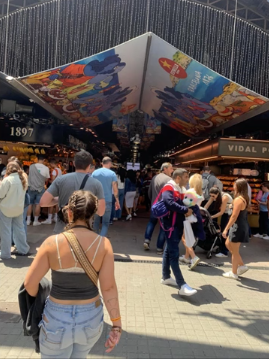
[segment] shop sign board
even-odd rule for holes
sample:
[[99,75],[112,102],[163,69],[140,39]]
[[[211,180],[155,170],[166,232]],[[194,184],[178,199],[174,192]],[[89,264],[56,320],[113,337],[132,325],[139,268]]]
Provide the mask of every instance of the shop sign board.
[[35,143],[49,144],[58,143],[62,143],[62,131],[57,131],[58,127],[54,125],[53,126],[47,125],[41,125],[35,124],[29,125],[18,122],[13,122],[0,121],[0,141],[20,142]]
[[219,139],[218,156],[227,156],[248,158],[252,158],[269,159],[269,141],[246,141],[242,140]]

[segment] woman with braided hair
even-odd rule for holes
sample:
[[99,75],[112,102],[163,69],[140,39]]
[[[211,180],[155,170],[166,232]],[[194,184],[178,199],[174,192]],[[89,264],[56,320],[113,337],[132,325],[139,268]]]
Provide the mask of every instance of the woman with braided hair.
[[17,161],[12,161],[8,163],[5,176],[3,180],[0,184],[0,229],[1,247],[0,258],[5,259],[10,259],[11,255],[12,233],[13,235],[13,240],[16,246],[18,255],[27,255],[30,248],[27,243],[23,220],[24,205],[25,199],[25,194],[28,186],[26,174],[23,171]]
[[104,302],[112,323],[109,336],[105,343],[107,353],[111,352],[118,343],[121,336],[121,320],[118,297],[118,293],[114,275],[114,258],[112,246],[108,239],[97,234],[91,230],[90,222],[98,208],[98,199],[91,192],[79,190],[74,192],[71,196],[68,205],[63,209],[67,224],[65,232],[48,238],[44,241],[27,273],[24,283],[25,289],[31,297],[37,297],[40,281],[51,268],[52,276],[52,286],[49,297],[46,302],[40,327],[39,343],[42,358],[86,358],[89,352],[101,336],[103,328],[103,307],[97,284],[98,279]]

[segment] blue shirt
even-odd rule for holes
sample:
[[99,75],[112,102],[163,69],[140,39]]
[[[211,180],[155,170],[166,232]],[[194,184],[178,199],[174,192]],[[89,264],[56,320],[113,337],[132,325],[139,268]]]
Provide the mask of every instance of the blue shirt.
[[[267,205],[260,204],[259,207],[261,212],[268,212]],[[267,197],[268,199],[269,193],[267,192],[263,194],[261,200],[259,201],[264,202],[266,203],[267,201]],[[251,202],[251,199],[250,200]]]
[[92,174],[92,178],[94,178],[100,181],[103,187],[105,200],[107,202],[112,202],[112,184],[113,182],[117,182],[117,178],[116,174],[112,170],[104,168],[102,168],[95,170]]

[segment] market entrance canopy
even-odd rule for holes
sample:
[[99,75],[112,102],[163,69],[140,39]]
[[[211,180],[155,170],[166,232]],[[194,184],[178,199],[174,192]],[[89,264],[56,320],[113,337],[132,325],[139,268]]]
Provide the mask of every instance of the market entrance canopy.
[[269,109],[268,99],[241,86],[220,75],[193,59],[152,33],[147,33],[127,42],[93,56],[50,70],[16,79],[10,80],[13,85],[66,123],[82,127],[92,127],[119,118],[136,110],[141,110],[153,118],[190,137],[197,136],[205,132],[212,132],[245,120]]

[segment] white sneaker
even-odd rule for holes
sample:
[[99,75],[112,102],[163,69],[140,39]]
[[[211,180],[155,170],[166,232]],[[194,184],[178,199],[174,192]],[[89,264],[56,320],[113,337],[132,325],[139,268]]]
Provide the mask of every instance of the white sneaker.
[[187,296],[191,296],[197,293],[197,290],[193,289],[189,286],[186,284],[184,284],[180,289],[178,292],[179,295]]
[[113,221],[118,221],[118,218],[113,218]]
[[227,272],[226,272],[222,274],[223,277],[230,278],[236,280],[238,280],[238,275],[235,274],[231,271]]
[[126,218],[126,222],[127,221],[131,220],[130,221],[132,220],[132,216],[130,215],[129,214]]
[[226,255],[220,252],[221,253],[216,254],[215,256],[220,258],[227,257],[229,256],[227,255]]
[[269,236],[267,235],[262,237],[264,240],[269,240]]
[[191,265],[189,269],[192,270],[199,264],[200,260],[200,258],[196,256],[194,256],[196,257],[191,260]]
[[254,235],[253,236],[253,237],[260,238],[264,237],[258,233]]
[[33,226],[37,226],[42,225],[42,223],[38,221],[34,221],[33,224]]
[[27,226],[30,226],[31,224],[31,220],[27,220]]
[[52,220],[53,222],[57,223],[57,215],[56,213]]
[[52,219],[47,219],[43,222],[42,223],[42,224],[46,224],[51,225],[52,223]]
[[242,266],[239,266],[237,270],[237,275],[240,276],[242,275],[250,269],[245,265]]
[[178,286],[175,279],[174,279],[170,277],[170,278],[163,280],[162,278],[161,283],[161,284],[166,285],[174,286]]
[[183,263],[190,264],[191,262],[191,260],[186,258],[185,256],[180,256],[179,259],[179,261]]
[[144,245],[144,250],[150,250],[150,242],[147,240],[145,240]]
[[135,211],[133,214],[134,217],[137,217],[137,213]]

